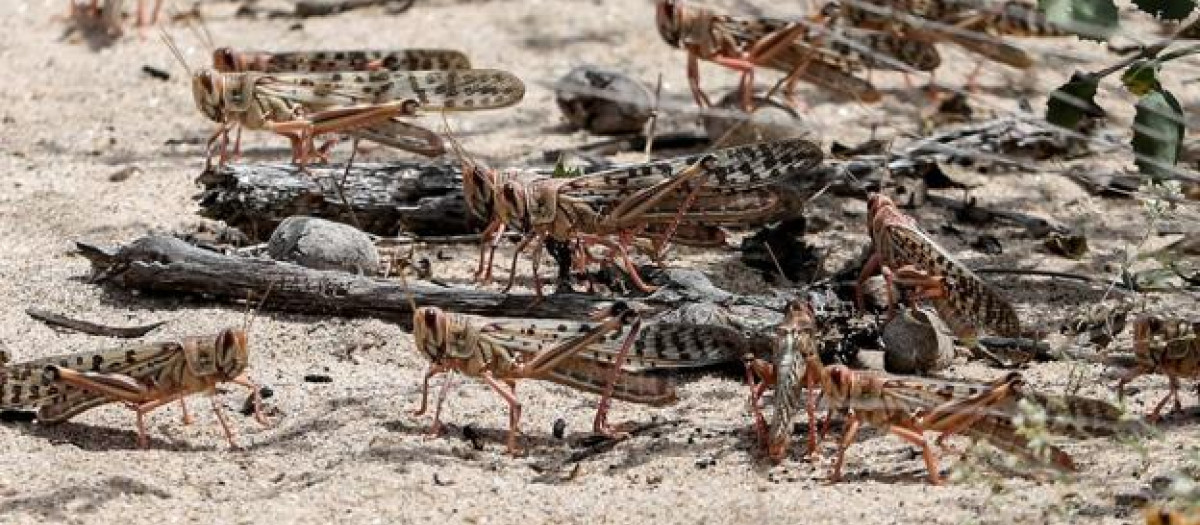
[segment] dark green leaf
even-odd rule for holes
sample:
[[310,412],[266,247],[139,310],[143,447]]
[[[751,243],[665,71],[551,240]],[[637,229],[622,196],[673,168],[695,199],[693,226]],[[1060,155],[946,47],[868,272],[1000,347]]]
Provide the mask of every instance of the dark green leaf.
[[1160,67],[1160,63],[1152,60],[1139,60],[1128,67],[1124,72],[1121,79],[1127,90],[1136,95],[1143,96],[1158,86],[1157,74]]
[[575,168],[567,168],[565,161],[565,155],[561,155],[556,162],[552,176],[554,178],[568,178],[582,175],[582,168],[577,167]]
[[1046,120],[1052,124],[1071,130],[1076,130],[1081,119],[1086,116],[1101,116],[1105,113],[1094,101],[1099,80],[1091,75],[1076,72],[1068,83],[1061,86],[1051,93],[1047,102]]
[[1141,172],[1155,178],[1168,177],[1180,156],[1184,134],[1184,120],[1182,107],[1173,95],[1159,87],[1151,91],[1138,101],[1135,114],[1132,146],[1137,156],[1135,162]]
[[1171,20],[1175,21],[1185,19],[1196,7],[1196,0],[1133,0],[1133,3],[1143,11],[1164,20]]
[[1048,21],[1065,28],[1081,37],[1099,41],[1107,40],[1117,27],[1119,19],[1119,12],[1113,0],[1038,0],[1038,8],[1045,13]]

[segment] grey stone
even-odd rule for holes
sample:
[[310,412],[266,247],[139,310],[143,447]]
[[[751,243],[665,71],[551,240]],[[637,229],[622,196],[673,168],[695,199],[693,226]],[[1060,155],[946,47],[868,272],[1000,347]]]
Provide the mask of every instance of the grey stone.
[[292,262],[310,268],[322,270],[336,270],[369,275],[380,272],[380,257],[376,247],[368,235],[351,226],[314,217],[294,216],[286,219],[276,228],[268,242],[268,253],[273,259]]
[[921,374],[943,369],[951,364],[955,356],[954,340],[949,329],[933,310],[922,308],[912,310],[901,306],[901,311],[883,327],[882,338],[884,346],[884,368],[888,373],[907,374]]

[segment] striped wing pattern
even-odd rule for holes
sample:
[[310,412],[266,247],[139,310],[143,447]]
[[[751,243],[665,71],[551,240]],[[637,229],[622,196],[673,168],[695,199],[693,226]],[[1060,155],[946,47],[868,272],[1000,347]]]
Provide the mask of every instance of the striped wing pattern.
[[954,314],[961,319],[977,326],[986,326],[999,335],[1015,336],[1020,334],[1020,321],[1013,307],[988,284],[947,253],[925,233],[914,225],[895,224],[884,227],[882,251],[885,263],[892,267],[912,264],[922,269],[945,277],[945,283],[948,293],[946,300]]

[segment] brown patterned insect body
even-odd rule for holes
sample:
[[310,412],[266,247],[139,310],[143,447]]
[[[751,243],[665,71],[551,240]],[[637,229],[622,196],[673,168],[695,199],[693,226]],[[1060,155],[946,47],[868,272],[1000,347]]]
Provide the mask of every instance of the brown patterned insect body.
[[[507,445],[511,453],[518,453],[517,439],[521,409],[515,393],[516,381],[520,379],[548,380],[602,396],[594,423],[594,431],[608,435],[614,434],[606,422],[610,398],[658,406],[675,402],[674,385],[664,378],[622,372],[629,349],[638,336],[641,322],[637,313],[622,303],[616,303],[598,324],[559,322],[561,330],[548,330],[526,322],[502,323],[446,312],[432,306],[415,309],[413,336],[416,347],[431,363],[423,384],[421,404],[416,413],[423,414],[427,407],[429,381],[434,375],[454,371],[481,379],[500,395],[510,407],[509,431]],[[606,339],[625,331],[623,344],[614,352],[605,352]],[[445,393],[444,387],[435,408],[433,431],[438,432],[441,398]]]
[[[619,261],[643,290],[651,289],[632,271],[627,249],[635,237],[652,239],[659,253],[669,241],[696,246],[710,246],[723,243],[722,227],[751,225],[775,214],[779,198],[767,187],[786,177],[810,170],[820,163],[821,153],[817,145],[799,138],[717,150],[707,154],[652,162],[565,179],[536,177],[484,169],[467,160],[463,161],[464,192],[469,210],[488,221],[476,276],[485,282],[489,277],[497,237],[509,228],[527,233],[513,259],[531,245],[539,255],[541,245],[547,238],[570,244],[578,251],[576,260]],[[610,253],[594,258],[586,252],[588,246],[597,246]],[[535,257],[535,280],[540,292],[540,281],[536,270],[539,258]]]
[[924,279],[923,297],[938,299],[935,305],[950,324],[958,329],[960,337],[972,338],[977,327],[986,327],[1001,335],[1014,336],[1020,334],[1020,322],[1013,307],[989,285],[951,256],[921,229],[913,218],[901,212],[892,200],[881,194],[874,194],[869,197],[868,219],[873,250],[859,277],[857,299],[859,306],[863,305],[862,284],[880,267],[888,283],[889,313],[894,305],[891,292],[894,276],[898,273],[905,284],[919,284]]
[[444,149],[436,135],[396,119],[415,115],[418,109],[427,110],[469,111],[507,107],[520,101],[525,93],[523,83],[510,73],[494,70],[464,70],[399,72],[383,71],[313,73],[224,73],[208,68],[193,74],[193,97],[198,108],[221,128],[209,139],[210,152],[217,139],[223,139],[220,150],[222,163],[227,149],[229,132],[235,128],[268,130],[288,137],[292,144],[293,162],[304,163],[323,154],[312,146],[314,137],[329,133],[347,133],[397,147],[412,149],[412,139],[429,144],[427,148],[415,147],[418,153],[440,154]]
[[88,352],[50,357],[4,367],[0,376],[0,409],[36,409],[39,422],[54,423],[65,421],[89,409],[112,403],[124,403],[137,413],[138,444],[144,448],[148,442],[144,419],[146,414],[162,406],[194,394],[207,393],[231,447],[236,446],[228,423],[215,398],[218,383],[231,382],[247,387],[254,395],[256,419],[265,425],[258,388],[244,375],[249,361],[246,332],[239,329],[227,329],[215,336],[190,336],[177,341],[146,344],[131,348],[100,352]]
[[1161,411],[1169,400],[1174,399],[1174,407],[1177,412],[1183,409],[1179,396],[1179,378],[1200,378],[1200,322],[1190,322],[1179,319],[1168,319],[1146,314],[1134,322],[1134,349],[1137,362],[1136,367],[1120,378],[1117,391],[1123,396],[1125,384],[1143,374],[1156,373],[1167,375],[1169,382],[1169,392],[1156,406],[1149,416],[1151,420],[1159,420]]
[[[528,182],[512,179],[499,188],[496,197],[497,222],[525,231],[526,237],[517,248],[518,255],[531,245],[539,255],[541,243],[551,239],[577,246],[578,261],[618,262],[641,290],[654,290],[640,278],[628,252],[633,238],[643,236],[654,238],[653,257],[659,258],[668,241],[676,240],[681,243],[712,243],[713,228],[740,227],[765,221],[778,211],[779,197],[765,187],[787,176],[809,170],[822,161],[819,147],[800,138],[724,149],[700,156],[645,164],[568,179],[547,179]],[[587,251],[589,247],[598,247],[607,254],[595,257]],[[534,257],[534,280],[539,289],[538,258]]]
[[[85,22],[98,21],[111,36],[119,36],[122,32],[121,28],[122,8],[126,0],[104,0],[102,7],[99,0],[68,0],[69,4],[68,18]],[[154,6],[148,18],[146,14],[146,7],[150,0],[137,0],[135,27],[139,28],[156,23],[164,0],[154,0]]]
[[718,13],[713,10],[676,0],[657,0],[656,21],[661,36],[667,43],[688,52],[688,76],[693,95],[701,107],[711,107],[711,102],[699,85],[698,59],[711,61],[740,72],[743,109],[748,111],[752,108],[754,68],[764,67],[784,72],[788,76],[783,93],[791,100],[796,82],[802,80],[847,95],[864,102],[877,102],[882,96],[871,84],[853,75],[862,66],[824,45],[822,37],[811,30],[808,24],[765,18],[740,17]]

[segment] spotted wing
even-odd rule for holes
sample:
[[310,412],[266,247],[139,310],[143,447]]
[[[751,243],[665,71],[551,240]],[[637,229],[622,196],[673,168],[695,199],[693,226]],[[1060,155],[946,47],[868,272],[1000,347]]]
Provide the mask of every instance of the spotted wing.
[[273,53],[265,53],[266,60],[256,70],[273,73],[293,73],[352,71],[364,71],[370,69],[380,69],[390,71],[456,70],[472,68],[468,57],[460,51],[445,49],[401,49],[397,50],[327,50]]
[[508,107],[522,100],[525,88],[521,80],[509,72],[499,70],[473,69],[441,71],[373,71],[310,73],[284,73],[270,75],[256,84],[256,89],[264,95],[278,97],[313,108],[345,107],[366,104],[378,104],[403,100],[416,100],[424,110],[470,111]]
[[714,168],[702,181],[701,190],[707,193],[725,193],[767,186],[790,176],[810,171],[818,166],[823,158],[819,145],[805,139],[786,139],[721,149],[703,154],[679,157],[592,173],[572,179],[560,187],[561,194],[591,202],[601,198],[611,202],[668,180],[707,156],[712,156]]
[[[669,323],[656,323],[643,326],[642,330],[630,351],[622,368],[627,371],[640,371],[658,369],[698,368],[740,359],[744,344],[744,336],[730,328],[707,325],[681,325]],[[595,324],[584,322],[527,319],[493,320],[482,334],[506,346],[527,353],[536,353],[578,337],[594,328]],[[576,358],[603,364],[612,364],[627,333],[628,327],[623,327],[579,352]]]

